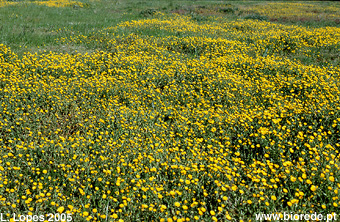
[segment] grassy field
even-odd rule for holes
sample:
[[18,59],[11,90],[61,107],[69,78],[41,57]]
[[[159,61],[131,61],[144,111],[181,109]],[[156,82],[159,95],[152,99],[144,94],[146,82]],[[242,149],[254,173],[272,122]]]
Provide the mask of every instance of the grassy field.
[[194,1],[160,1],[114,0],[8,1],[0,0],[0,214],[4,220],[14,221],[21,215],[27,219],[31,215],[43,216],[46,222],[50,214],[59,215],[52,221],[68,221],[65,214],[70,214],[73,221],[255,221],[256,213],[311,213],[326,214],[339,213],[340,165],[340,89],[340,2]]

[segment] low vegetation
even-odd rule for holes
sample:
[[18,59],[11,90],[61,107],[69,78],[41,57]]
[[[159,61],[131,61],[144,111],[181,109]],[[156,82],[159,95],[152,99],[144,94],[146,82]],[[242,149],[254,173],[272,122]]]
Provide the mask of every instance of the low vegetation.
[[[240,2],[212,4],[208,2],[192,5],[185,1],[158,2],[124,1],[107,2],[98,0],[85,2],[63,1],[0,1],[0,20],[5,22],[0,27],[0,140],[0,213],[9,218],[13,213],[25,215],[46,215],[50,213],[70,213],[74,221],[253,221],[256,213],[337,213],[340,204],[339,195],[340,139],[339,56],[340,36],[338,3],[292,3],[254,2],[250,5]],[[306,21],[299,12],[308,8]],[[14,40],[9,38],[11,30],[18,34]],[[45,10],[46,21],[37,17]],[[26,18],[32,18],[30,23],[22,23]],[[29,7],[31,14],[25,13]]]

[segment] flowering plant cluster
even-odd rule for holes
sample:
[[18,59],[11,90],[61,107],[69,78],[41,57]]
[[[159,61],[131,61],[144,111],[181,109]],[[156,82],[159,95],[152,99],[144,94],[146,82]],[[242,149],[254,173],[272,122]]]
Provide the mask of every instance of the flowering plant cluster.
[[340,67],[332,61],[321,61],[326,50],[339,50],[340,28],[309,28],[249,20],[226,21],[221,18],[209,18],[205,21],[196,21],[191,16],[156,13],[152,18],[127,22],[87,35],[75,35],[57,40],[60,44],[86,47],[91,53],[28,52],[20,57],[4,44],[0,46],[0,212],[30,215],[41,215],[54,212],[72,214],[73,221],[249,221],[257,212],[316,212],[325,214],[335,212],[340,204],[339,157],[340,104],[339,91]]

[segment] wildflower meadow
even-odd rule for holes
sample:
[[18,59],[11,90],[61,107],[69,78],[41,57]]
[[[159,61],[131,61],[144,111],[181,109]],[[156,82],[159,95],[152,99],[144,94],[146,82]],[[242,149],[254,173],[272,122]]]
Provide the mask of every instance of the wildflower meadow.
[[[5,220],[14,221],[13,215],[71,215],[73,221],[167,221],[254,221],[255,213],[340,213],[340,160],[340,81],[340,4],[336,2],[275,2],[256,1],[249,4],[243,2],[177,1],[110,1],[102,0],[84,1],[54,0],[12,1],[0,0],[0,212]],[[65,218],[55,217],[53,221],[70,221]]]

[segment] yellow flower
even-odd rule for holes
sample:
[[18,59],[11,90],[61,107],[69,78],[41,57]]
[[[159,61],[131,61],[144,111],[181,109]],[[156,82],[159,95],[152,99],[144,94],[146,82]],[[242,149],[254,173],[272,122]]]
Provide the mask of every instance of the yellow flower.
[[177,208],[178,206],[179,208],[180,204],[179,202],[175,202],[174,204]]
[[315,192],[317,188],[317,186],[313,185],[312,185],[310,189],[311,189],[311,191]]
[[62,213],[63,212],[65,208],[62,206],[58,208],[57,211],[57,212]]
[[272,120],[275,124],[279,123],[282,119],[278,118],[279,119],[272,119]]
[[118,217],[118,216],[119,215],[115,214],[110,215],[115,219],[119,218]]
[[270,132],[268,128],[264,127],[260,127],[258,130],[259,133],[264,135],[269,133]]
[[275,201],[276,200],[277,200],[276,196],[272,195],[271,198],[271,199]]

